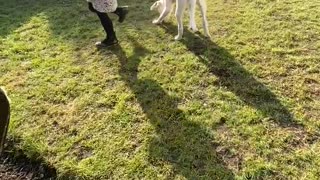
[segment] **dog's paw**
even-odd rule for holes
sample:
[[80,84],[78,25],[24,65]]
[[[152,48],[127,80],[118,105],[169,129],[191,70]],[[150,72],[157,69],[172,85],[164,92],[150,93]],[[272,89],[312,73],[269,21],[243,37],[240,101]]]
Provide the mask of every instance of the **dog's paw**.
[[176,35],[174,39],[174,40],[178,41],[182,39],[182,36],[180,35]]
[[205,33],[205,35],[207,38],[211,38],[212,37],[210,33]]
[[157,19],[156,19],[151,22],[156,25],[162,24],[160,23],[162,22]]
[[189,26],[188,29],[193,32],[195,33],[200,31],[199,30],[198,28]]

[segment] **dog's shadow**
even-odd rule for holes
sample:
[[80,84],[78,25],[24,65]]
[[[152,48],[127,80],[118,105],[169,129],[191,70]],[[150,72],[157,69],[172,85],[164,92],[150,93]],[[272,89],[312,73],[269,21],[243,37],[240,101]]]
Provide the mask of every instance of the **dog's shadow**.
[[[233,93],[248,105],[260,111],[266,118],[275,122],[282,127],[289,127],[287,126],[303,128],[303,125],[295,119],[291,113],[281,102],[274,93],[269,90],[267,86],[260,82],[237,61],[225,48],[219,46],[210,39],[198,32],[194,33],[191,32],[187,29],[185,29],[184,38],[180,41],[187,47],[189,51],[196,55],[201,62],[207,66],[210,72],[219,79],[215,83],[215,85],[226,88],[229,91]],[[170,23],[164,23],[160,26],[169,34],[175,35],[176,31],[176,26]]]
[[172,168],[172,171],[162,172],[170,179],[182,177],[189,179],[197,179],[201,178],[208,179],[234,179],[234,174],[221,159],[216,150],[218,145],[213,142],[215,138],[198,124],[188,120],[183,111],[178,108],[178,103],[182,100],[178,98],[170,96],[161,86],[158,82],[152,79],[138,79],[138,67],[142,58],[151,53],[134,39],[129,37],[134,49],[131,56],[127,57],[125,52],[121,48],[113,48],[113,53],[115,53],[120,61],[121,67],[119,72],[123,80],[132,91],[143,110],[144,113],[154,128],[155,134],[152,135],[149,146],[149,160],[150,164],[156,167],[161,167],[165,169]]

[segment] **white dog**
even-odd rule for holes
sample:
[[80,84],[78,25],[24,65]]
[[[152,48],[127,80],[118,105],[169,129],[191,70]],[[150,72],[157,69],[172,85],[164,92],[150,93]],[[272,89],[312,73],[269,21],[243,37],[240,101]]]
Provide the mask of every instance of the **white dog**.
[[163,22],[163,21],[168,15],[171,11],[172,7],[172,4],[176,1],[176,10],[175,15],[177,19],[178,25],[178,34],[179,35],[175,36],[175,40],[179,40],[182,38],[183,34],[183,13],[187,4],[189,4],[189,8],[190,22],[189,28],[193,31],[196,32],[198,31],[195,20],[195,10],[197,2],[200,7],[202,16],[204,32],[207,37],[211,37],[209,32],[208,23],[206,15],[207,9],[206,1],[205,0],[158,0],[152,5],[150,9],[153,10],[158,10],[160,14],[158,18],[153,21],[154,24],[159,24]]

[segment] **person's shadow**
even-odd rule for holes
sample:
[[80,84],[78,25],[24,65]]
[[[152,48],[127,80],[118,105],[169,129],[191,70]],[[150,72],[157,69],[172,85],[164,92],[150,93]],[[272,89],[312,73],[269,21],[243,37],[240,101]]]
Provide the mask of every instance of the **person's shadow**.
[[[233,93],[238,97],[246,104],[254,108],[262,113],[265,119],[275,122],[282,127],[290,127],[303,128],[302,123],[295,119],[287,107],[285,107],[277,97],[267,86],[260,82],[237,61],[225,48],[221,47],[206,37],[205,37],[199,33],[192,33],[185,29],[184,39],[180,40],[188,49],[192,53],[204,64],[208,67],[209,71],[219,79],[215,83],[215,85],[222,87]],[[170,23],[166,23],[160,26],[165,29],[167,33],[175,35],[176,31],[176,26]],[[253,123],[259,123],[258,121]]]
[[[178,108],[179,98],[169,96],[163,88],[155,80],[149,79],[138,79],[138,67],[142,57],[151,53],[134,39],[129,37],[129,39],[133,46],[134,50],[133,56],[127,57],[121,47],[112,49],[117,56],[121,63],[120,74],[124,82],[130,87],[148,119],[154,127],[155,134],[149,145],[149,160],[152,165],[165,167],[169,165],[174,169],[167,175],[170,179],[174,177],[184,177],[188,179],[234,179],[234,175],[224,162],[216,150],[218,145],[213,143],[214,137],[208,133],[199,124],[189,121],[185,116],[183,111]],[[102,49],[100,54],[105,55]]]

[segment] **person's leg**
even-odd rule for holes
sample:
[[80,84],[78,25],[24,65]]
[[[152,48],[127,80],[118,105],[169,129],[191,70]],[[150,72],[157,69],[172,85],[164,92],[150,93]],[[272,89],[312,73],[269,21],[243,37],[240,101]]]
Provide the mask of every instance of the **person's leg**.
[[104,29],[107,35],[106,39],[100,42],[97,42],[96,45],[99,46],[104,46],[102,47],[111,46],[117,44],[118,42],[113,26],[113,22],[112,21],[109,17],[107,13],[103,13],[97,12],[97,14]]
[[92,3],[90,2],[88,2],[88,9],[92,12],[97,12],[94,8]]
[[95,13],[96,13],[100,20],[101,24],[103,27],[106,34],[106,39],[102,40],[104,41],[98,42],[95,44],[98,46],[110,46],[118,43],[113,27],[113,23],[111,19],[109,17],[107,13],[102,13],[94,9],[93,5],[92,3],[88,3],[88,6],[89,10]]
[[121,6],[123,7],[117,7],[117,8],[113,13],[117,15],[118,15],[119,19],[117,20],[121,23],[125,20],[127,13],[128,15],[128,10],[127,8],[129,7],[125,6]]
[[[106,33],[106,39],[100,42],[97,42],[96,45],[99,46],[110,46],[118,43],[113,26],[113,22],[112,21],[109,17],[107,13],[102,13],[94,9],[93,5],[92,3],[88,3],[89,7],[89,10],[96,13],[97,14],[104,29]],[[114,13],[119,16],[119,21],[121,24],[124,20],[128,12],[127,7],[123,6],[125,7],[119,7],[112,13]]]
[[111,19],[109,17],[107,13],[103,13],[97,12],[97,14],[104,29],[107,35],[106,39],[108,40],[112,40],[116,39],[115,32],[114,33],[113,23]]

